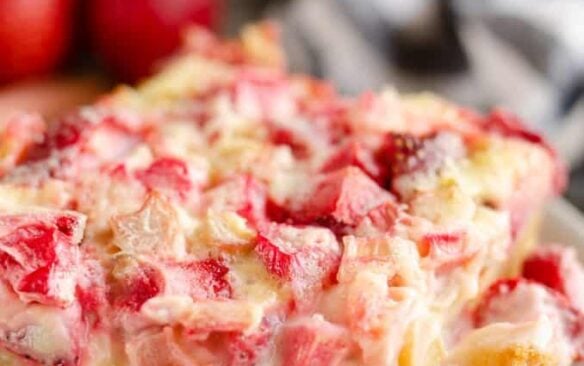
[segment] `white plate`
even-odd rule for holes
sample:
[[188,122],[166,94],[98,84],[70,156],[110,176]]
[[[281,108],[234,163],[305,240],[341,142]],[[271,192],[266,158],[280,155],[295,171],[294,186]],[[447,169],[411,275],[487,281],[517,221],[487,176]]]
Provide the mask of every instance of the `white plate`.
[[553,242],[573,246],[578,250],[581,259],[584,263],[584,217],[576,208],[566,201],[561,198],[550,203],[547,207],[544,214],[542,222],[540,242],[545,243]]

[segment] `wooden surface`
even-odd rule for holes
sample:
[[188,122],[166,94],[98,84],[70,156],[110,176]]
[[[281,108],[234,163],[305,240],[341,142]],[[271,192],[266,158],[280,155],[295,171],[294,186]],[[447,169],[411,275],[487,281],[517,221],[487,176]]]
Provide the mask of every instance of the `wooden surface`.
[[4,86],[0,86],[0,120],[15,112],[22,111],[37,112],[50,119],[55,117],[80,105],[91,103],[97,97],[107,91],[109,87],[105,81],[101,78],[96,76],[78,76],[76,77],[53,77],[49,79],[33,80],[26,81]]

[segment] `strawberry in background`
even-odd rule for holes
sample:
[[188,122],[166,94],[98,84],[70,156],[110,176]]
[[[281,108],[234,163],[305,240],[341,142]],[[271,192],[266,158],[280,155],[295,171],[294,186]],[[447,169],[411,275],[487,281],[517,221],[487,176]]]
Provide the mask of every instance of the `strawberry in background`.
[[218,27],[223,7],[222,1],[218,0],[90,0],[87,9],[87,15],[89,19],[89,28],[96,54],[110,71],[121,80],[127,82],[133,82],[150,74],[159,61],[170,54],[180,45],[182,30],[189,24],[194,23],[214,30]]
[[71,37],[74,9],[75,4],[73,0],[1,0],[0,5],[0,83],[11,82],[24,77],[48,74],[60,65],[67,53]]

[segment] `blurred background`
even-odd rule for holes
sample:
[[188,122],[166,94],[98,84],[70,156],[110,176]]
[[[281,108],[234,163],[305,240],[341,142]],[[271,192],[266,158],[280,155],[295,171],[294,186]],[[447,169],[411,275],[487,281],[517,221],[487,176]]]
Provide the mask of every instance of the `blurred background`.
[[279,22],[290,69],[329,79],[344,93],[350,95],[391,84],[401,91],[432,90],[459,103],[483,110],[498,104],[514,111],[550,138],[571,166],[571,184],[566,196],[584,211],[584,0],[230,0],[0,0],[0,119],[17,109],[36,110],[51,118],[79,104],[87,103],[119,82],[132,83],[146,76],[180,44],[180,30],[189,23],[199,24],[227,35],[234,35],[244,23],[269,17]]

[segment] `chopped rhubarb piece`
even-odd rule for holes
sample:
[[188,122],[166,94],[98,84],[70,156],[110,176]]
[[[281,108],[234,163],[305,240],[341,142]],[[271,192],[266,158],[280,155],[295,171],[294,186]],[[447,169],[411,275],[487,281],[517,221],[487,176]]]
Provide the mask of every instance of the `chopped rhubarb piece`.
[[23,114],[14,115],[4,119],[0,119],[0,151],[3,151],[0,155],[0,175],[12,168],[26,158],[30,149],[36,144],[43,140],[43,136],[46,126],[44,121],[39,115],[33,114]]
[[255,251],[264,264],[268,272],[285,281],[290,282],[298,301],[305,292],[309,292],[329,283],[337,271],[340,259],[340,250],[339,245],[333,233],[328,229],[313,227],[307,227],[301,228],[283,224],[272,224],[264,230],[260,231]]
[[291,275],[293,258],[293,255],[282,250],[271,242],[270,240],[262,235],[259,235],[257,245],[255,249],[256,253],[260,256],[269,272],[281,278],[289,279]]
[[581,290],[584,280],[584,269],[578,261],[576,252],[574,248],[556,246],[538,248],[533,254],[524,261],[522,275],[526,279],[532,280],[557,291],[567,297],[574,307],[584,312],[584,294]]
[[281,323],[281,319],[277,316],[265,316],[256,332],[245,334],[240,332],[238,333],[229,334],[227,338],[227,350],[229,354],[229,366],[251,366],[256,365],[262,361],[266,356],[269,356],[268,351],[274,336],[276,326]]
[[218,299],[222,298],[226,299],[232,297],[232,288],[228,277],[229,269],[221,260],[211,258],[203,260],[197,261],[180,262],[164,264],[163,269],[168,280],[167,293],[182,294],[187,294],[194,299]]
[[189,176],[188,168],[184,161],[173,158],[160,158],[154,162],[146,169],[136,172],[136,177],[150,190],[159,190],[165,192],[174,192],[183,198],[187,195],[192,187],[192,183]]
[[272,127],[270,131],[270,139],[273,144],[278,145],[285,145],[289,147],[293,153],[295,157],[300,159],[310,157],[310,146],[305,138],[299,135],[299,133],[293,130],[280,127]]
[[266,216],[267,192],[264,185],[251,176],[247,175],[240,175],[227,180],[205,194],[206,207],[217,212],[230,211],[236,212],[254,226],[260,226],[267,221]]
[[367,232],[372,229],[384,233],[391,233],[403,214],[403,207],[402,209],[396,201],[389,201],[369,211],[366,216],[362,219],[357,228],[357,232]]
[[379,182],[382,176],[381,167],[375,159],[374,151],[365,147],[363,144],[356,142],[350,142],[340,149],[325,162],[321,170],[326,173],[350,166],[354,166],[360,169],[375,181]]
[[474,253],[468,246],[465,233],[461,232],[442,232],[423,235],[418,244],[418,248],[421,257],[428,259],[431,267],[443,270],[452,268],[463,263],[471,257]]
[[140,210],[131,214],[114,216],[111,220],[111,224],[114,234],[114,244],[124,252],[134,254],[145,254],[169,256],[169,255],[182,256],[185,250],[184,245],[184,239],[178,221],[177,213],[173,207],[163,195],[153,192],[147,198]]
[[385,191],[359,169],[354,167],[349,167],[338,171],[327,174],[319,181],[313,191],[302,204],[297,215],[302,222],[323,224],[333,226],[356,226],[364,216],[373,209],[383,204],[394,200],[391,194]]
[[343,237],[344,248],[340,265],[337,275],[337,278],[340,283],[345,283],[350,282],[359,271],[365,268],[387,275],[388,279],[394,276],[398,268],[398,264],[392,245],[392,240],[385,238],[368,238],[349,236]]
[[282,364],[289,366],[332,366],[341,364],[347,355],[349,350],[348,331],[341,327],[324,320],[321,316],[315,315],[309,318],[302,318],[292,321],[284,326],[282,330],[281,340],[282,350]]
[[[8,281],[23,301],[63,306],[70,304],[74,299],[76,278],[79,268],[79,250],[77,246],[81,237],[84,225],[84,217],[71,213],[56,211],[48,211],[31,214],[0,216],[0,275]],[[66,227],[63,226],[63,221],[67,223]]]
[[161,330],[146,330],[131,338],[126,345],[126,350],[130,365],[151,366],[171,365],[182,366],[189,366],[196,365],[188,353],[181,348],[179,340],[171,327],[165,327]]
[[54,144],[57,149],[63,149],[75,144],[80,140],[81,136],[81,131],[82,127],[76,123],[61,123],[60,127],[56,133],[52,136]]
[[3,354],[6,350],[18,356],[18,361],[13,363],[0,356],[0,364],[5,365],[52,365],[77,366],[87,346],[87,334],[83,323],[79,318],[79,313],[77,307],[70,307],[63,309],[51,306],[40,306],[28,306],[20,311],[12,314],[8,317],[4,314],[0,326],[0,345],[3,349]]
[[261,72],[251,69],[245,69],[239,73],[236,81],[233,85],[232,94],[234,106],[237,111],[244,116],[258,120],[266,119],[271,120],[285,118],[294,112],[296,106],[294,101],[289,82],[283,76],[279,71],[267,71]]
[[410,174],[421,171],[430,171],[439,169],[448,158],[457,158],[463,155],[464,149],[460,137],[451,133],[445,132],[441,132],[423,136],[417,136],[409,134],[390,133],[386,136],[384,144],[380,150],[377,157],[380,164],[388,168],[388,180],[406,174]]
[[90,327],[97,327],[102,320],[103,313],[108,303],[107,296],[106,277],[105,270],[97,260],[89,258],[83,258],[82,263],[81,276],[79,277],[76,289],[76,297],[81,309],[81,317]]
[[263,317],[264,306],[249,301],[227,299],[213,300],[200,300],[194,301],[191,297],[183,295],[172,295],[168,296],[160,296],[149,300],[141,307],[141,313],[146,318],[159,325],[181,325],[194,336],[201,335],[205,336],[212,332],[224,333],[229,332],[244,332],[249,333],[257,331]]

